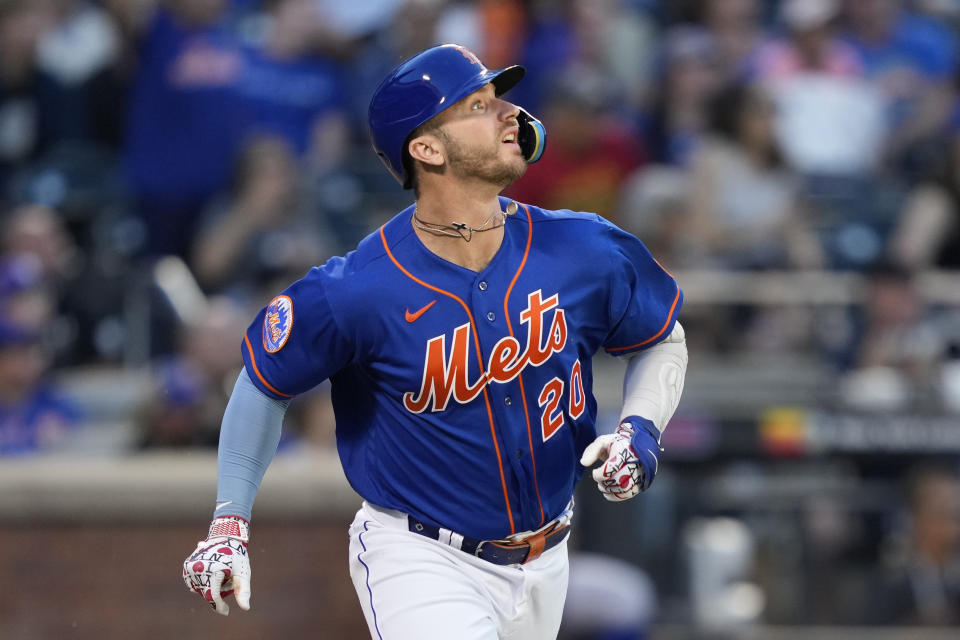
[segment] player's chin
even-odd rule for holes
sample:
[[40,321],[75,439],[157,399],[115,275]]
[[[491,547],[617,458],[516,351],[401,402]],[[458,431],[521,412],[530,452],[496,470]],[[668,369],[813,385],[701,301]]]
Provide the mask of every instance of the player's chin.
[[505,166],[518,173],[517,177],[521,176],[527,171],[528,163],[519,150],[518,145],[510,145],[516,148],[514,149],[507,149],[506,152],[502,157]]
[[501,178],[498,182],[505,188],[523,176],[527,169],[527,163],[522,157],[509,162],[504,163],[502,167]]

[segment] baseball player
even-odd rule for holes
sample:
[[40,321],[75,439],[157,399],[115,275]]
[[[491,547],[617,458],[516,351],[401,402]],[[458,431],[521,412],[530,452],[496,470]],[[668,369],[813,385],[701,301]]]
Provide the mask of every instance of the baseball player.
[[[675,280],[657,264],[640,241],[595,214],[545,210],[498,196],[542,154],[546,131],[534,117],[501,97],[525,75],[522,66],[490,71],[465,47],[445,44],[422,52],[401,64],[376,88],[368,111],[375,150],[399,183],[415,191],[416,201],[361,242],[356,250],[313,269],[271,301],[248,328],[241,346],[245,364],[223,418],[218,459],[218,498],[209,534],[183,564],[184,582],[226,616],[231,592],[242,610],[250,607],[249,523],[254,497],[279,440],[284,410],[292,397],[329,378],[337,423],[337,447],[347,479],[364,501],[350,528],[350,573],[373,639],[554,639],[559,628],[567,582],[567,543],[575,484],[588,466],[601,493],[612,502],[629,499],[650,486],[659,465],[661,434],[680,400],[687,361],[683,332],[676,320],[683,296]],[[597,437],[591,358],[600,348],[627,359],[620,424],[614,433]]]

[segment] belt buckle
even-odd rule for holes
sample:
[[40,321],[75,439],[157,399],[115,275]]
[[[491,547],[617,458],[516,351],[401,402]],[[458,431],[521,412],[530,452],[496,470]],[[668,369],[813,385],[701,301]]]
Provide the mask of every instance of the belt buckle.
[[545,550],[547,538],[566,529],[568,525],[561,523],[559,519],[549,524],[541,530],[520,539],[509,539],[489,541],[485,540],[479,541],[472,555],[479,559],[486,544],[491,543],[504,549],[514,549],[527,548],[527,554],[524,560],[518,564],[526,564],[538,558]]
[[523,542],[528,546],[528,553],[522,564],[526,564],[540,557],[545,549],[546,541],[549,531],[544,531],[532,535],[525,538]]

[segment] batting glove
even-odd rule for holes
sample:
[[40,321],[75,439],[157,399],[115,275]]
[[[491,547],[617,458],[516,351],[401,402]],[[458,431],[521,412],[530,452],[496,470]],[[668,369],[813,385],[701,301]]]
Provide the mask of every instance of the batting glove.
[[242,610],[249,610],[251,571],[248,556],[249,524],[245,519],[234,516],[216,518],[211,523],[207,538],[199,542],[196,549],[183,563],[183,579],[187,587],[204,598],[221,615],[228,616],[230,608],[224,599],[233,593],[239,606]]
[[585,449],[580,462],[585,467],[589,467],[602,460],[603,464],[592,471],[592,476],[604,498],[610,501],[622,501],[634,497],[649,487],[658,469],[660,455],[663,451],[659,442],[659,432],[651,421],[635,416],[631,416],[624,419],[613,434],[599,436]]

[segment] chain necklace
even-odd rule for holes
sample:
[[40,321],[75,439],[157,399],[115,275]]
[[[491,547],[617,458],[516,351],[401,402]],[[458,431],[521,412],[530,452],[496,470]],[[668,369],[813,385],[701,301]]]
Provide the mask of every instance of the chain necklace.
[[516,202],[510,202],[506,211],[497,210],[493,213],[478,227],[471,227],[461,222],[453,222],[449,225],[429,222],[422,220],[417,214],[418,210],[416,206],[413,215],[413,224],[418,228],[431,234],[462,238],[465,242],[470,242],[474,233],[489,231],[504,226],[506,217],[515,213],[517,209]]

